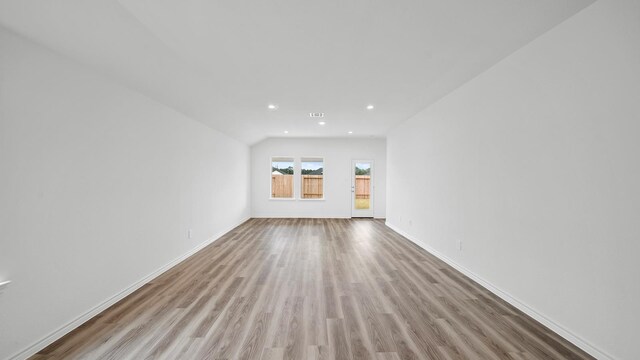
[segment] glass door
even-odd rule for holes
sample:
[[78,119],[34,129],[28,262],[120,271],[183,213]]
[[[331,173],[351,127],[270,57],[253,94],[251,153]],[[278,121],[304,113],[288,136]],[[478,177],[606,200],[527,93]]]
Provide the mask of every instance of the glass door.
[[354,160],[352,163],[352,185],[351,189],[352,197],[352,217],[373,217],[373,188],[373,161],[369,160]]

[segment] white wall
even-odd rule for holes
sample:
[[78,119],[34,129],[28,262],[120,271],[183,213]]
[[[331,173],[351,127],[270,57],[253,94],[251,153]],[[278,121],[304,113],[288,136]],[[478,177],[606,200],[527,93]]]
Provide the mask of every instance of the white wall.
[[[493,285],[566,330],[594,354],[622,359],[639,359],[640,351],[637,341],[640,318],[640,227],[640,3],[636,0],[600,0],[499,63],[483,74],[401,125],[388,138],[388,223],[424,246],[431,249]],[[408,168],[415,169],[415,176],[403,176]],[[464,243],[460,252],[455,245],[458,239]]]
[[[374,160],[374,218],[384,218],[386,213],[386,141],[381,139],[333,138],[269,138],[251,147],[251,185],[252,217],[336,217],[340,218],[351,217],[351,172],[352,160]],[[319,200],[299,200],[299,175],[300,157],[324,156],[324,187],[325,200]],[[271,177],[270,164],[272,156],[290,156],[296,159],[295,200],[271,200]]]
[[[0,280],[14,281],[0,296],[0,360],[19,352],[177,258],[235,226],[249,216],[249,151],[248,147],[145,97],[113,83],[73,62],[0,29]],[[187,229],[193,229],[193,239],[187,239]]]

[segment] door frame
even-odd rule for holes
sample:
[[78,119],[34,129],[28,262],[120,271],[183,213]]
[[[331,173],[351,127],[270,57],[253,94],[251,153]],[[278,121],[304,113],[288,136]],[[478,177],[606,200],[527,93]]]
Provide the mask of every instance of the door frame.
[[[366,217],[374,218],[375,188],[375,161],[370,159],[353,159],[351,162],[350,172],[351,174],[351,189],[350,193],[351,199],[351,218]],[[370,208],[367,210],[357,210],[355,207],[355,175],[356,177],[355,171],[356,163],[371,163],[370,180]]]

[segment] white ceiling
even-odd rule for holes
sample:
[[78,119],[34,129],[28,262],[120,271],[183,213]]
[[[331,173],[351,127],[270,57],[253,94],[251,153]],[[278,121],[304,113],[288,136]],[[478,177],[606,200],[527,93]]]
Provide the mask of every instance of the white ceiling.
[[[0,0],[0,24],[5,27],[83,63],[117,81],[212,127],[250,144],[271,136],[305,136],[384,136],[388,130],[474,77],[501,59],[593,2],[589,0],[315,0],[244,1],[240,0],[57,0]],[[319,126],[316,119],[309,118],[309,112],[325,112],[327,125]],[[277,112],[266,109],[269,102],[279,105]],[[366,104],[375,104],[375,110],[367,111]]]

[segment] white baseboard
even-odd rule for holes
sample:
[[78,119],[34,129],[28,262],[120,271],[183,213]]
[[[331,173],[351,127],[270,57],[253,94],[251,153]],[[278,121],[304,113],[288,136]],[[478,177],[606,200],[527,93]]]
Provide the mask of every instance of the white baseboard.
[[250,217],[246,217],[235,225],[218,233],[206,241],[200,244],[194,248],[131,285],[125,289],[86,312],[67,324],[54,331],[47,336],[9,358],[13,360],[20,360],[27,359],[62,337],[116,303],[137,290],[141,287],[172,268],[178,264],[217,240],[238,226],[250,219]]
[[[282,219],[289,218],[293,219],[297,218],[306,219],[350,219],[353,217],[349,216],[301,216],[297,215],[289,216],[275,215],[277,216],[269,215],[253,215],[252,218],[273,218]],[[382,219],[382,220],[386,219],[386,217],[382,216],[383,217],[375,216],[372,218],[377,219]]]
[[349,219],[352,217],[348,216],[349,217],[341,216],[307,216],[293,215],[289,216],[285,215],[252,215],[252,218],[260,218],[265,219],[263,218],[285,219]]
[[522,301],[502,290],[488,281],[429,246],[389,222],[385,222],[386,226],[414,243],[423,249],[430,253],[473,280],[497,296],[540,323],[584,351],[597,359],[604,360],[614,360],[614,357],[599,349],[591,344],[532,308]]

